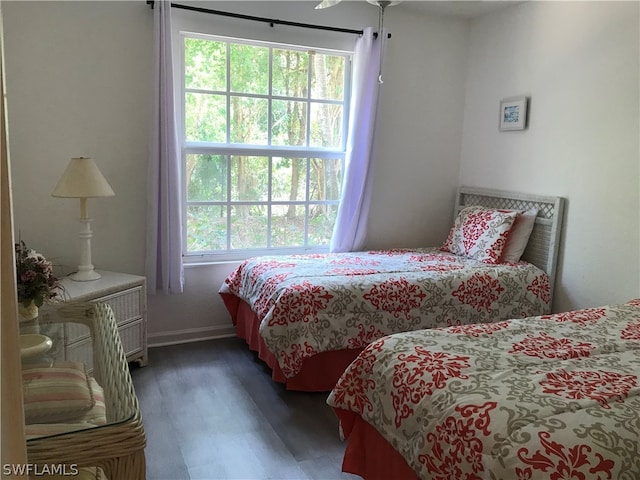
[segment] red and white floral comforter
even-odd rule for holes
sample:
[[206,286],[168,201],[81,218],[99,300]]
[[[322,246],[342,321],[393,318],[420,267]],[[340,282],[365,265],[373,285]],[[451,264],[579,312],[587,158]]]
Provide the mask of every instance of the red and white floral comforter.
[[299,372],[304,360],[321,352],[362,348],[372,341],[392,333],[452,325],[486,322],[548,313],[550,306],[549,278],[545,272],[526,262],[492,265],[431,249],[375,251],[351,253],[279,256],[264,256],[244,261],[223,283],[219,293],[236,295],[250,305],[260,321],[260,334],[269,350],[274,354],[285,377],[291,378]]
[[356,414],[373,426],[401,455],[421,479],[603,480],[608,479],[639,479],[640,473],[640,299],[626,304],[489,324],[464,326],[391,335],[370,344],[344,373],[328,399],[344,423]]

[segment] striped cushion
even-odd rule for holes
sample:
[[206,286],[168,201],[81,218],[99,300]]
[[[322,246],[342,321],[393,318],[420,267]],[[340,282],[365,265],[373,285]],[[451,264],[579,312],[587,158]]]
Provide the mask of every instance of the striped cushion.
[[70,421],[88,412],[96,403],[90,381],[84,364],[75,362],[58,362],[51,366],[43,365],[35,365],[25,366],[22,373],[23,381],[23,395],[26,424],[37,423],[50,423]]
[[27,440],[36,438],[62,434],[74,431],[83,430],[106,424],[106,411],[103,390],[94,378],[90,378],[91,387],[95,401],[95,405],[83,415],[72,420],[72,423],[33,423],[25,425],[25,434]]

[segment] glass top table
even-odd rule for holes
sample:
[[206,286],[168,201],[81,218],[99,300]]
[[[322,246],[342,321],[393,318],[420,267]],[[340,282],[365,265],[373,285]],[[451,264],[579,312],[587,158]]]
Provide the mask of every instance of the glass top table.
[[[146,440],[138,403],[112,309],[105,303],[65,303],[42,307],[37,318],[20,322],[20,343],[27,452],[30,463],[46,465],[66,465],[70,468],[99,467],[110,478],[145,479],[144,449]],[[67,338],[77,339],[74,345],[67,344]]]

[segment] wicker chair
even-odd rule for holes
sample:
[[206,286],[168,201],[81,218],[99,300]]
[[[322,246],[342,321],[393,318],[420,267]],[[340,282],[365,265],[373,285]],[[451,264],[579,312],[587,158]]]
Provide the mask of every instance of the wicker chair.
[[104,391],[107,419],[107,424],[92,428],[51,436],[31,439],[26,443],[29,463],[44,465],[58,464],[73,465],[79,467],[99,467],[108,479],[117,480],[124,479],[129,480],[144,479],[146,475],[146,468],[144,451],[146,439],[137,398],[134,389],[123,348],[119,337],[113,312],[110,306],[104,303],[76,303],[54,308],[48,321],[59,322],[76,322],[88,326],[91,331],[93,344],[93,375]]

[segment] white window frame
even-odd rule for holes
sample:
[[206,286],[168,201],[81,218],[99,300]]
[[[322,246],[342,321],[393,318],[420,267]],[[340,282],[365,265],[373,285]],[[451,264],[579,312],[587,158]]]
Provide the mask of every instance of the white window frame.
[[[330,246],[270,247],[265,248],[200,252],[186,252],[187,238],[187,205],[209,204],[239,205],[243,203],[233,202],[228,198],[225,202],[187,202],[186,160],[187,156],[193,154],[230,156],[239,155],[269,157],[269,198],[271,194],[271,157],[293,157],[306,159],[307,179],[306,199],[294,203],[305,206],[305,217],[308,218],[309,206],[321,204],[339,205],[339,200],[319,201],[309,200],[309,167],[311,158],[342,159],[344,171],[349,115],[352,51],[306,45],[295,45],[284,42],[256,40],[223,35],[214,35],[181,30],[178,36],[179,46],[179,57],[178,68],[180,81],[176,83],[176,102],[178,134],[181,156],[183,179],[182,211],[183,215],[182,235],[185,248],[182,261],[186,264],[219,262],[240,260],[258,255],[274,255],[281,254],[327,252]],[[230,128],[227,129],[226,143],[191,142],[186,140],[184,99],[187,91],[185,84],[185,69],[184,46],[185,38],[201,38],[212,40],[305,51],[314,50],[321,54],[346,56],[344,96],[342,102],[313,99],[317,103],[342,103],[343,109],[341,145],[337,148],[301,147],[297,146],[241,145],[230,143]],[[245,202],[252,205],[263,203],[268,206],[282,204],[288,205],[292,202],[279,202],[269,200],[265,202]],[[270,93],[259,97],[269,100],[283,98]],[[271,143],[271,118],[269,118],[269,125],[267,129],[268,143]],[[305,221],[305,241],[308,240],[308,222]],[[229,238],[229,225],[231,218],[227,216],[227,241]],[[227,103],[230,97],[228,77],[227,79]],[[307,139],[309,139],[310,124],[307,124]],[[300,100],[308,103],[310,98]],[[271,71],[268,80],[271,82]],[[227,175],[231,174],[227,167]],[[227,182],[229,188],[229,178]]]

